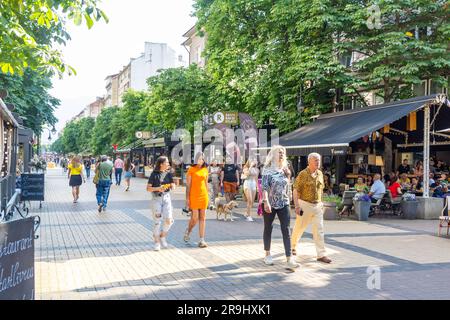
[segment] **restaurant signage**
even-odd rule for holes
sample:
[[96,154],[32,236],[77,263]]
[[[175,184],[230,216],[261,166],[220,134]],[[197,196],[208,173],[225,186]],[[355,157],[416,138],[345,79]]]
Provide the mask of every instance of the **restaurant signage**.
[[22,219],[0,224],[0,300],[34,300],[35,296],[34,244],[34,217]]

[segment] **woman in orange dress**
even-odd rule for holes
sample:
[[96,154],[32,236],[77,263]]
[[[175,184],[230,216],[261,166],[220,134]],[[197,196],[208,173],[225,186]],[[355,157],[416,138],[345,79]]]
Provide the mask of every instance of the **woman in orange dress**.
[[195,158],[195,165],[189,168],[187,174],[186,203],[186,207],[192,210],[192,212],[188,227],[184,236],[184,241],[189,243],[190,234],[199,220],[199,232],[200,240],[198,245],[201,249],[207,247],[207,243],[205,242],[206,210],[209,201],[208,192],[208,169],[205,161],[205,157],[203,153],[198,153]]

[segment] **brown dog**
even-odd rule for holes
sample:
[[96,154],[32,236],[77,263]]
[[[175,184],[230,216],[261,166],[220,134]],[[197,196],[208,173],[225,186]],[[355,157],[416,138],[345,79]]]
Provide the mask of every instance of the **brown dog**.
[[216,198],[215,200],[215,204],[217,216],[218,221],[223,214],[223,221],[227,221],[229,217],[230,221],[234,221],[232,213],[232,210],[237,207],[238,207],[238,203],[235,201],[230,201],[229,203],[225,203],[224,198]]

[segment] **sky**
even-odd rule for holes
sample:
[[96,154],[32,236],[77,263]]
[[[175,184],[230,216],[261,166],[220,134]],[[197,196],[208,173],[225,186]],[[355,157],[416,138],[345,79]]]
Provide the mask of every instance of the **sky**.
[[74,67],[78,74],[74,76],[65,75],[61,81],[57,76],[53,80],[53,88],[50,92],[53,96],[61,100],[61,104],[54,114],[59,119],[56,128],[58,132],[62,130],[66,122],[76,115],[90,103],[95,101],[96,97],[106,95],[105,79],[108,75],[118,73],[132,58],[137,57],[144,51],[144,45],[145,41],[166,43],[188,61],[188,53],[181,43],[186,39],[181,36],[194,25],[197,20],[192,16],[194,0],[102,0],[99,6],[105,12],[109,19],[109,23],[98,22],[89,30],[85,25],[75,26],[71,23],[67,26],[71,39],[65,47],[61,48],[65,62]]

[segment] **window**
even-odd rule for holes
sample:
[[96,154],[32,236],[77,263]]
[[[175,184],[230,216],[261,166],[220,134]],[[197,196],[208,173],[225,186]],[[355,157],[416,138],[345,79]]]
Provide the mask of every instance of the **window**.
[[431,80],[429,85],[430,89],[430,94],[444,93],[444,87],[435,81]]
[[427,82],[429,82],[425,80],[420,83],[422,84],[414,85],[413,86],[413,90],[414,96],[418,97],[421,96],[425,96],[427,91]]
[[341,64],[345,66],[346,67],[350,67],[352,64],[352,55],[351,53],[347,53],[343,55],[339,58]]

